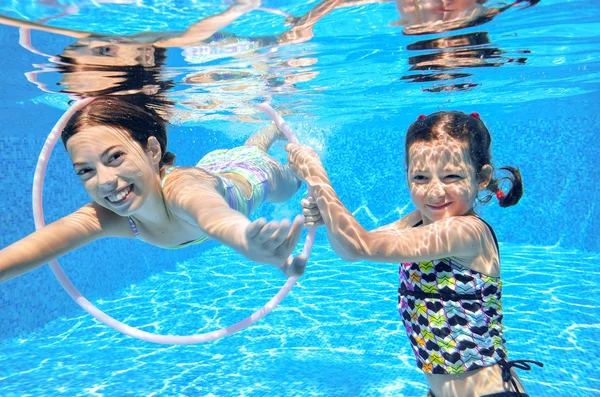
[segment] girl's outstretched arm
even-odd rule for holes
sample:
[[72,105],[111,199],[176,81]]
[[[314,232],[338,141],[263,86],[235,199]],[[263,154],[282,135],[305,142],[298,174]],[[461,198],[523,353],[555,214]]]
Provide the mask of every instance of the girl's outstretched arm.
[[154,44],[158,47],[182,47],[195,45],[209,38],[220,30],[228,26],[236,20],[247,13],[261,6],[261,0],[237,0],[231,6],[221,13],[199,20],[183,32],[173,33],[172,37],[158,40]]
[[[364,229],[340,201],[317,154],[309,147],[304,145],[288,144],[285,149],[289,152],[288,165],[296,175],[312,187],[314,196],[324,223],[327,228],[330,239],[334,239],[352,258],[384,262],[415,262],[450,257],[457,258],[461,262],[467,263],[480,254],[495,248],[492,237],[484,223],[476,217],[468,216],[450,217],[425,226],[414,228],[402,228],[392,227],[370,232]],[[481,265],[492,267],[496,264],[490,263]],[[490,269],[475,269],[484,270],[493,273]]]
[[292,263],[289,259],[299,240],[302,230],[302,219],[298,216],[292,224],[288,220],[267,222],[262,218],[252,222],[243,214],[230,208],[226,201],[215,188],[202,170],[192,169],[178,169],[172,172],[163,189],[167,205],[171,211],[181,218],[191,223],[195,224],[213,239],[232,248],[246,257],[256,262],[274,265],[280,269],[286,276],[300,276],[304,270],[304,264],[297,262]]
[[0,16],[0,24],[22,28],[37,30],[61,35],[76,38],[86,38],[93,35],[95,33],[72,30],[71,29],[48,26],[41,24],[33,22],[21,20],[14,18],[4,16]]
[[21,275],[47,263],[56,258],[97,239],[110,236],[133,237],[132,232],[127,227],[126,221],[112,212],[92,202],[73,213],[50,224],[5,248],[0,251],[0,283]]
[[[317,227],[325,224],[324,223],[317,204],[313,197],[307,197],[301,201],[304,219],[304,225],[307,227]],[[370,233],[383,233],[383,234],[411,227],[421,220],[421,213],[417,210],[415,210],[404,216],[399,220],[395,222],[378,228],[371,231]],[[328,239],[333,250],[341,258],[347,261],[353,261],[358,259],[345,250],[343,245],[336,240],[335,236],[331,234],[330,228],[326,228]]]

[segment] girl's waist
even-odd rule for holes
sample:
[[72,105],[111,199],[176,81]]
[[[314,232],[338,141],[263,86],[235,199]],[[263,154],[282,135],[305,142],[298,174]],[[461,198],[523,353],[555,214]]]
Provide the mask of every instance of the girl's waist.
[[[491,394],[507,391],[515,391],[511,382],[504,382],[502,378],[502,368],[500,364],[496,364],[460,374],[440,374],[424,373],[434,397],[479,397]],[[520,391],[525,390],[516,374],[512,368],[511,370],[513,378],[516,381]]]

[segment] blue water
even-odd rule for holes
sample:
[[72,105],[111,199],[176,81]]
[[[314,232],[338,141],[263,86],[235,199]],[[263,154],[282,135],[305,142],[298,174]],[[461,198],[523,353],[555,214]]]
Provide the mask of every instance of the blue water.
[[[399,18],[393,3],[338,9],[315,25],[313,40],[282,49],[254,62],[249,55],[190,64],[179,49],[169,50],[166,70],[174,78],[181,111],[170,132],[169,149],[178,155],[178,164],[193,164],[209,150],[238,145],[265,123],[253,106],[274,88],[263,81],[295,76],[297,83],[277,86],[272,99],[301,140],[318,150],[344,203],[368,230],[392,222],[412,209],[405,182],[402,145],[405,128],[420,114],[446,108],[479,112],[492,132],[494,163],[520,166],[526,191],[519,205],[503,210],[494,203],[478,210],[494,227],[501,243],[505,333],[510,359],[539,359],[546,367],[519,374],[531,396],[600,396],[600,372],[597,368],[600,334],[600,238],[599,186],[595,171],[598,158],[600,45],[599,6],[594,0],[567,1],[543,0],[533,8],[510,10],[487,24],[438,35],[405,36],[388,24]],[[0,396],[425,396],[426,382],[417,367],[396,308],[398,265],[367,262],[346,263],[334,255],[320,231],[306,274],[273,312],[249,329],[217,341],[193,346],[160,346],[128,338],[92,319],[64,293],[46,266],[0,286]],[[204,332],[238,322],[265,304],[286,281],[275,269],[253,263],[215,243],[179,251],[164,251],[136,241],[105,240],[65,255],[60,262],[77,287],[102,310],[122,321],[150,332],[181,334]],[[31,182],[36,160],[47,133],[68,105],[67,96],[42,92],[22,75],[49,61],[18,46],[17,29],[0,26],[4,89],[0,91],[1,110],[0,163],[3,174],[0,190],[0,248],[34,231],[31,213]],[[401,77],[429,73],[410,70],[409,58],[436,52],[410,49],[411,44],[422,40],[485,31],[491,40],[483,47],[500,49],[501,67],[460,67],[453,71],[471,75],[456,81],[478,85],[469,90],[430,91],[445,82],[409,82]],[[143,2],[123,6],[83,6],[80,14],[51,22],[56,26],[129,34],[148,29],[182,29],[199,15],[209,15],[218,2]],[[85,193],[71,170],[65,151],[57,146],[48,169],[44,198],[47,221],[57,219],[87,202]],[[282,17],[256,11],[229,27],[235,34],[253,36],[285,31]],[[198,86],[184,81],[187,75],[224,70],[249,72],[246,90],[232,92],[224,85]],[[26,3],[0,2],[1,14],[30,19],[51,15],[57,11]],[[277,219],[294,216],[305,190],[283,205],[265,205],[256,215]],[[32,41],[50,55],[58,53],[73,40],[37,32]],[[265,5],[300,15],[317,3],[272,1]],[[223,102],[214,110],[198,109],[197,105],[216,98]],[[39,78],[53,88],[60,77],[50,71]],[[302,66],[289,66],[294,59],[313,60]],[[519,56],[528,58],[524,65],[506,61]],[[277,147],[274,154],[283,159],[283,148]]]

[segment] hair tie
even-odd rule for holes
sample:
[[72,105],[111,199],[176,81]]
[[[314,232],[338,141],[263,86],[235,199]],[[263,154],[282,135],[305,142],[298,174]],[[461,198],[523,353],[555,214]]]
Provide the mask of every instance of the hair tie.
[[421,120],[426,118],[427,116],[422,114],[418,116],[417,120]]
[[476,112],[472,112],[471,114],[470,112],[470,116],[471,116],[477,119],[480,119],[480,115]]
[[503,199],[504,197],[505,199],[505,195],[503,191],[499,189],[499,190],[496,191],[496,198],[499,200]]

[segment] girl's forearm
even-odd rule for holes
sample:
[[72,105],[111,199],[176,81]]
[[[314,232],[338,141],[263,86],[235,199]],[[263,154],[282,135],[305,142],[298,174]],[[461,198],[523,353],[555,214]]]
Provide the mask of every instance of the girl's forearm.
[[32,234],[16,242],[0,251],[0,283],[22,275],[39,267],[57,258],[86,243],[85,239],[66,239],[64,234],[54,225],[49,225],[48,227]]
[[108,220],[103,220],[106,218],[103,213],[99,214],[97,208],[93,206],[85,206],[76,212],[48,225],[5,248],[0,251],[0,283],[15,278],[47,263],[75,249],[91,242],[105,235],[116,235]]
[[327,229],[327,233],[332,247],[342,258],[350,260],[355,260],[363,257],[366,250],[366,244],[365,240],[368,233],[343,204],[327,178],[321,175],[317,182],[311,185],[313,189],[313,194],[323,221]]

